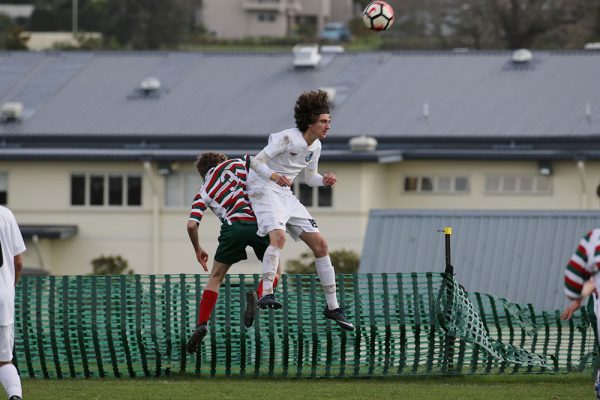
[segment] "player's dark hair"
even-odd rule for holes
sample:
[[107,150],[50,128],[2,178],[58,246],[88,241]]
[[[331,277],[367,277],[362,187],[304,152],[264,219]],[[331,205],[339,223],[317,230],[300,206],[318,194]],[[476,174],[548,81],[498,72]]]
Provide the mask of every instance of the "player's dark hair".
[[329,103],[327,93],[322,90],[315,90],[313,91],[308,91],[301,94],[297,99],[294,110],[294,115],[296,126],[302,133],[306,132],[309,126],[317,121],[319,114],[329,114]]
[[210,169],[227,160],[228,158],[225,154],[213,152],[207,152],[201,154],[197,157],[195,165],[201,177],[204,179],[206,175]]

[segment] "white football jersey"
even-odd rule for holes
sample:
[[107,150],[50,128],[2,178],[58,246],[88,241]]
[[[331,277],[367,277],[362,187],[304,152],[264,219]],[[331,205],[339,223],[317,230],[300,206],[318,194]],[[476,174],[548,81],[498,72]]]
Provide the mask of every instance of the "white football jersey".
[[14,306],[15,288],[14,290],[15,278],[14,257],[22,253],[26,250],[22,236],[15,218],[12,212],[5,207],[0,206],[0,242],[2,253],[2,264],[0,267],[0,325],[4,326],[14,323]]
[[[284,176],[293,181],[298,174],[305,168],[318,172],[318,162],[321,151],[321,143],[318,138],[309,146],[300,131],[296,128],[293,128],[269,135],[268,145],[264,149],[265,153],[270,159],[266,164],[272,171]],[[265,180],[251,168],[248,177],[248,182],[249,190],[267,185],[276,190],[290,190],[290,187],[281,187],[271,180]]]

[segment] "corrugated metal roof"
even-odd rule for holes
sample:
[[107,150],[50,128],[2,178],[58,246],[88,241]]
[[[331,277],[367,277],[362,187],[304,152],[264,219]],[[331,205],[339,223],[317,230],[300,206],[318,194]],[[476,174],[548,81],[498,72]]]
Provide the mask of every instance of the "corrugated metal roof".
[[438,271],[443,273],[445,266],[445,243],[444,234],[438,231],[446,227],[452,227],[451,244],[451,257],[457,279],[469,291],[477,291],[504,298],[516,303],[532,303],[537,309],[552,310],[563,308],[566,302],[563,290],[563,270],[583,235],[600,225],[600,212],[558,211],[521,211],[383,210],[372,210],[369,217],[359,273],[376,272],[381,273]]
[[[293,122],[292,108],[297,95],[302,91],[319,87],[336,87],[337,93],[333,112],[334,122],[330,137],[345,138],[365,134],[381,138],[395,138],[586,137],[600,134],[600,52],[533,52],[534,61],[529,68],[516,67],[510,62],[511,52],[404,52],[342,53],[328,56],[321,67],[314,69],[294,70],[290,53],[243,54],[167,52],[45,53],[13,52],[0,53],[0,101],[22,101],[26,112],[24,121],[16,124],[0,124],[0,135],[75,135],[102,134],[151,136],[156,134],[197,135],[222,138],[235,135],[260,136],[289,127]],[[144,78],[152,76],[161,80],[163,90],[157,98],[142,98],[131,96]],[[591,117],[586,117],[586,109],[591,109]]]
[[[207,151],[215,151],[223,153],[231,157],[237,157],[248,154],[248,149],[239,148],[235,149],[205,146],[193,147],[185,149],[178,149],[137,146],[129,148],[102,147],[98,148],[64,147],[42,148],[0,148],[0,160],[126,160],[132,161],[141,160],[194,160],[199,153]],[[380,163],[397,162],[402,160],[402,153],[398,151],[381,150],[360,152],[333,150],[324,150],[320,158],[327,161],[339,161],[372,162]]]

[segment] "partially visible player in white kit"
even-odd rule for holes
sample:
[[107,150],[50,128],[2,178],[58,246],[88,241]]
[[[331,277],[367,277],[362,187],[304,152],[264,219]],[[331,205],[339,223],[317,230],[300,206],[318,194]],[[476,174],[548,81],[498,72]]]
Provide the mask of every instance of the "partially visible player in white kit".
[[323,313],[325,317],[333,320],[346,330],[354,330],[354,326],[346,317],[337,300],[335,274],[329,255],[327,242],[320,232],[314,219],[291,191],[292,180],[304,169],[304,180],[310,186],[332,186],[338,181],[334,173],[318,174],[318,165],[321,149],[321,141],[326,137],[331,125],[328,99],[325,91],[318,90],[302,93],[297,99],[294,111],[296,127],[269,135],[268,145],[252,159],[251,168],[247,180],[249,197],[258,222],[258,235],[263,236],[268,235],[270,244],[263,257],[263,295],[256,304],[261,308],[278,308],[282,305],[275,299],[272,286],[282,250],[286,240],[286,230],[294,240],[303,240],[314,253],[317,273],[324,291],[327,306]]
[[21,380],[16,367],[12,364],[14,343],[15,287],[19,279],[23,265],[22,254],[26,249],[21,233],[13,213],[5,207],[0,206],[0,244],[1,248],[0,265],[0,382],[4,388],[10,400],[21,400],[22,396]]
[[[594,310],[597,321],[597,337],[600,332],[600,301],[598,292],[596,288],[600,287],[600,274],[596,273],[600,270],[600,227],[586,234],[580,241],[575,251],[572,255],[565,269],[564,273],[565,293],[567,297],[571,302],[566,308],[561,315],[561,319],[566,320],[570,319],[575,311],[580,308],[582,300],[591,294],[593,295],[594,303]],[[597,366],[595,377],[596,375],[595,387],[596,399],[600,399],[600,371]]]

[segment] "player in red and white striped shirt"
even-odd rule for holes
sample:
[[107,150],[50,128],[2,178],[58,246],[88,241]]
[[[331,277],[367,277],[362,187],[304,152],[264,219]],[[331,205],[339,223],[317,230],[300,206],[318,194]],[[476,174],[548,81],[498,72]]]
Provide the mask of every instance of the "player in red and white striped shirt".
[[565,310],[567,319],[571,317],[572,313],[578,309],[584,296],[591,294],[584,291],[584,287],[588,281],[592,278],[596,280],[600,278],[596,273],[600,267],[600,228],[587,233],[580,241],[575,251],[572,255],[564,271],[565,294],[573,303]]
[[[198,231],[199,225],[207,209],[211,209],[222,222],[219,238],[219,242],[210,276],[202,294],[196,329],[188,341],[187,350],[191,353],[197,351],[199,344],[208,331],[207,323],[216,303],[220,286],[231,265],[246,258],[246,246],[252,247],[257,257],[261,261],[269,243],[269,239],[257,235],[258,228],[255,215],[249,202],[246,187],[246,178],[250,162],[249,157],[228,160],[224,154],[208,152],[197,157],[196,166],[204,181],[194,199],[187,226],[187,230],[198,261],[206,272],[207,270],[208,253],[200,246]],[[256,294],[252,290],[248,294],[244,322],[247,327],[252,325],[256,308]],[[258,289],[258,295],[262,296],[262,280]],[[281,270],[279,265],[276,276],[279,277]]]
[[[579,244],[570,259],[564,273],[565,294],[572,301],[566,308],[561,315],[561,319],[565,320],[570,319],[575,311],[579,309],[583,300],[592,293],[594,300],[594,309],[597,319],[596,331],[600,333],[600,301],[595,287],[600,287],[600,274],[596,274],[600,269],[600,227],[588,233],[581,239]],[[595,386],[596,398],[600,400],[600,373],[597,368]]]

